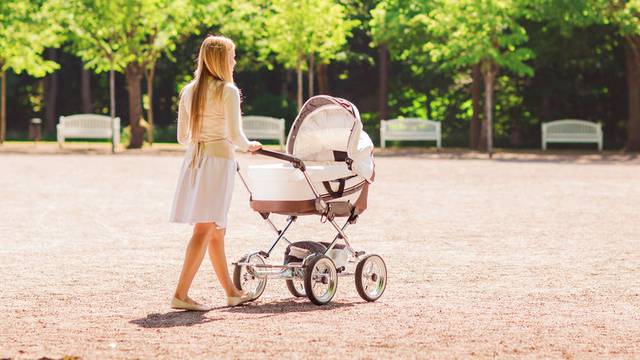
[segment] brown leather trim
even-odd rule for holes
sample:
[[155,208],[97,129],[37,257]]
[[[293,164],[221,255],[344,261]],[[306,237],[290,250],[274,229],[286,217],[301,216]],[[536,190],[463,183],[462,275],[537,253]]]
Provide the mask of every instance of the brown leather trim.
[[[365,183],[366,185],[366,181],[363,181],[351,187],[344,190],[341,197],[347,196],[352,194],[360,190]],[[329,194],[324,194],[320,197],[326,200],[331,200],[332,196]]]
[[251,200],[250,205],[253,210],[263,213],[274,213],[290,215],[309,215],[318,213],[315,207],[315,200],[283,201],[273,201]]
[[365,183],[362,189],[362,191],[360,195],[354,204],[355,208],[355,212],[356,214],[360,214],[365,211],[367,207],[368,193],[369,184]]
[[[296,216],[301,215],[314,215],[312,214],[322,215],[316,210],[314,198],[309,200],[296,200],[292,201],[276,200],[251,200],[250,205],[253,210],[263,213],[275,213],[287,215],[292,215]],[[365,180],[357,185],[345,190],[343,196],[353,194],[361,189],[365,194],[360,194],[355,204],[357,213],[362,213],[366,208],[366,201],[368,184]],[[331,196],[328,194],[320,196],[326,200],[331,200]]]

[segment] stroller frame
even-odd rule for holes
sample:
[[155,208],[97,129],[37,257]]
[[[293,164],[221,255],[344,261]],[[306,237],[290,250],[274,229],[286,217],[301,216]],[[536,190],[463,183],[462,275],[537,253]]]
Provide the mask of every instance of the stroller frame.
[[[316,208],[321,215],[321,222],[329,222],[337,233],[327,248],[322,254],[311,252],[303,258],[301,262],[293,262],[281,265],[267,264],[264,260],[269,258],[276,246],[283,240],[290,244],[294,244],[284,235],[297,219],[297,215],[289,215],[284,228],[280,229],[271,221],[269,212],[259,212],[262,218],[277,235],[268,251],[255,251],[244,256],[238,262],[234,262],[234,282],[237,287],[242,289],[242,276],[256,278],[262,280],[264,284],[260,290],[253,295],[255,300],[260,296],[266,285],[266,279],[285,279],[290,292],[295,296],[299,297],[303,296],[302,291],[294,289],[293,280],[304,280],[308,285],[306,277],[310,277],[312,281],[319,281],[326,284],[334,283],[333,293],[323,298],[306,291],[306,295],[317,305],[323,305],[329,302],[335,293],[335,288],[337,284],[337,277],[356,276],[356,286],[361,296],[368,301],[374,301],[381,296],[386,286],[386,266],[381,258],[377,255],[371,255],[365,256],[365,251],[355,251],[351,245],[345,231],[350,224],[356,223],[359,215],[355,213],[355,209],[352,205],[339,202],[327,203],[321,196],[313,184],[306,170],[304,162],[300,159],[288,154],[261,149],[255,153],[290,162],[297,169],[301,171],[315,198]],[[349,255],[346,263],[358,263],[355,272],[347,272],[344,265],[338,270],[327,254],[342,240]],[[362,275],[364,264],[374,262],[378,265],[380,274],[373,274],[373,280],[378,282],[377,291],[367,294],[362,283],[363,279],[357,278],[370,275]],[[335,203],[339,206],[350,205],[350,211],[344,224],[340,226],[335,219],[336,213],[332,208]],[[321,259],[329,268],[333,265],[333,271],[305,276],[305,269],[314,268]],[[254,195],[237,165],[237,171],[241,180],[251,197]],[[247,272],[243,275],[239,274],[244,267]],[[338,212],[344,215],[344,207]]]

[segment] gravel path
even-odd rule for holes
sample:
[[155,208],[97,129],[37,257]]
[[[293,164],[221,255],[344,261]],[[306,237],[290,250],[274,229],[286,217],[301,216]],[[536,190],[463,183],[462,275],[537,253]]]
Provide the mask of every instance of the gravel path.
[[[377,180],[370,191],[369,209],[349,231],[354,246],[383,256],[389,268],[389,286],[379,303],[365,303],[358,297],[352,279],[342,278],[332,305],[320,307],[290,297],[283,281],[272,281],[258,302],[241,308],[222,308],[224,297],[209,263],[205,261],[195,280],[191,296],[217,307],[208,313],[172,312],[168,307],[191,228],[166,222],[181,158],[174,155],[0,155],[0,357],[26,358],[76,356],[84,358],[344,358],[439,358],[494,357],[563,358],[640,357],[640,166],[635,162],[580,162],[531,159],[515,156],[492,161],[473,159],[438,159],[415,156],[377,158]],[[226,244],[229,262],[249,251],[266,248],[272,239],[270,230],[248,206],[248,196],[237,179]],[[316,217],[300,218],[289,237],[301,240],[325,240],[333,235],[329,226],[321,225]],[[241,155],[244,164],[263,160]]]

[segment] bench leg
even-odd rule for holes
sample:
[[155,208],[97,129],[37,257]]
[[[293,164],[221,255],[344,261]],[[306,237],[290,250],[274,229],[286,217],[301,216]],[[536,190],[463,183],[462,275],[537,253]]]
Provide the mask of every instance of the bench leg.
[[547,150],[547,145],[546,141],[542,141],[542,150]]

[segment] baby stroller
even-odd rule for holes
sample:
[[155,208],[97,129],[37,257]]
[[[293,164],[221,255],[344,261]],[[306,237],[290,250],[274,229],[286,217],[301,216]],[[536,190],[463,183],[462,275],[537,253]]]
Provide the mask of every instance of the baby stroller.
[[[248,166],[245,179],[238,166],[238,173],[250,195],[250,205],[277,234],[268,251],[257,251],[244,256],[234,264],[233,280],[236,287],[250,293],[256,300],[263,292],[269,279],[284,279],[291,294],[297,297],[307,296],[314,304],[323,305],[331,301],[337,290],[338,277],[354,276],[356,288],[360,296],[367,301],[375,301],[383,294],[387,281],[386,265],[380,256],[353,250],[345,231],[350,224],[354,224],[367,207],[368,189],[374,178],[373,145],[369,137],[363,130],[358,110],[353,104],[343,99],[326,96],[314,96],[304,104],[291,129],[287,141],[287,153],[259,150],[259,154],[286,161],[282,163]],[[305,215],[318,215],[322,223],[328,223],[338,232],[330,242],[299,241],[293,242],[286,238],[285,234],[298,217]],[[282,240],[287,241],[284,264],[266,264],[276,245]],[[288,215],[286,224],[281,231],[270,219],[271,214]],[[347,218],[341,227],[337,222],[337,218]]]

